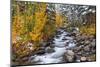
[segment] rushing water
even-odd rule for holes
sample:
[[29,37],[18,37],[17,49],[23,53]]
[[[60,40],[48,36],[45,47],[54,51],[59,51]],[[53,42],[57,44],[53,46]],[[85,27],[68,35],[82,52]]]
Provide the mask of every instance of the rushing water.
[[68,48],[72,48],[76,46],[76,44],[74,42],[73,38],[69,36],[67,36],[69,33],[61,29],[59,29],[59,32],[62,34],[59,34],[54,37],[54,41],[52,42],[55,44],[51,44],[56,47],[53,48],[55,51],[51,53],[46,53],[42,55],[35,55],[30,57],[32,58],[33,56],[34,59],[31,59],[31,62],[33,62],[33,65],[35,61],[36,63],[35,64],[42,64],[55,63],[59,63],[63,62],[63,56],[65,52],[66,52]]

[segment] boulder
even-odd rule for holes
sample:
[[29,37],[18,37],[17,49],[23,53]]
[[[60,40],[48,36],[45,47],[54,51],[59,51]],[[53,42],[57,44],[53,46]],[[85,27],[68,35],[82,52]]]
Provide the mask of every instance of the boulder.
[[88,59],[86,57],[82,57],[80,58],[82,62],[86,61]]
[[67,50],[67,51],[64,55],[63,57],[66,63],[67,62],[71,62],[75,61],[75,55],[73,51],[71,50]]
[[89,52],[90,50],[90,46],[88,45],[83,48],[85,52],[86,51]]
[[45,53],[45,50],[43,49],[41,50],[37,50],[39,51],[34,52],[34,54],[41,55]]
[[46,53],[52,53],[56,51],[52,48],[50,46],[49,48],[48,46],[45,50]]
[[91,41],[91,46],[94,47],[96,46],[96,42],[94,40],[92,43]]
[[87,45],[91,43],[89,42],[91,41],[87,40],[85,41],[85,45]]

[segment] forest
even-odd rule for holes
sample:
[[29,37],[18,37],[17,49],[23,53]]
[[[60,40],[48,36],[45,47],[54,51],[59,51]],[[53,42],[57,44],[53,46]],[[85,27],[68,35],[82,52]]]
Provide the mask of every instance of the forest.
[[42,64],[46,64],[65,63],[86,62],[89,62],[96,61],[96,6],[92,5],[84,5],[70,4],[52,3],[41,2],[23,1],[17,1],[13,0],[12,2],[11,9],[11,16],[12,14],[11,21],[11,30],[12,30],[11,34],[12,38],[12,42],[11,47],[12,45],[11,52],[12,52],[11,57],[11,61],[12,65],[28,65]]

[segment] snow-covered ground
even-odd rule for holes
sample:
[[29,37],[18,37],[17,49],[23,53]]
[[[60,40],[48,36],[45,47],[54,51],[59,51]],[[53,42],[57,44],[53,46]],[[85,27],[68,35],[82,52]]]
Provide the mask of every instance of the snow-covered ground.
[[73,38],[65,35],[69,34],[65,31],[61,29],[58,31],[63,33],[60,34],[56,36],[58,36],[58,39],[55,35],[53,43],[54,41],[54,44],[51,44],[55,46],[53,49],[56,51],[51,53],[46,53],[42,55],[39,55],[31,56],[32,59],[32,57],[35,58],[30,61],[33,62],[33,65],[35,61],[36,63],[34,64],[42,64],[55,63],[59,63],[63,62],[63,56],[65,52],[66,52],[68,48],[72,48],[76,46],[77,45],[73,42]]

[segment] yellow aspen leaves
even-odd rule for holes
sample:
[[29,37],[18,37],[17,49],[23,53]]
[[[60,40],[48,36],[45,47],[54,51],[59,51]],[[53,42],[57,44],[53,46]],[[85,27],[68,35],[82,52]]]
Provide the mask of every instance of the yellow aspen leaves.
[[61,27],[63,24],[63,18],[60,14],[56,13],[56,27]]
[[[30,53],[31,51],[27,46],[28,44],[26,42],[30,43],[28,42],[32,41],[32,51],[37,50],[39,49],[40,43],[42,43],[44,41],[48,41],[50,38],[51,37],[55,34],[56,27],[58,28],[62,26],[63,22],[62,16],[61,15],[56,13],[49,15],[47,12],[47,4],[45,3],[40,3],[28,4],[16,3],[16,9],[14,9],[15,14],[14,14],[12,18],[13,18],[12,23],[12,40],[14,53],[21,57],[26,55]],[[22,39],[19,41],[15,40],[18,38],[16,37],[20,37]],[[21,8],[20,10],[20,5],[21,7],[23,6],[26,8]],[[23,12],[19,11],[22,9],[26,9],[22,11]],[[54,17],[54,19],[48,18],[49,17]]]
[[46,4],[41,4],[41,7],[40,6],[38,7],[43,9],[41,10],[43,11],[39,11],[35,12],[35,23],[32,33],[31,31],[31,36],[33,41],[40,41],[42,38],[42,30],[43,30],[46,23],[46,21],[47,17],[45,13],[46,9]]

